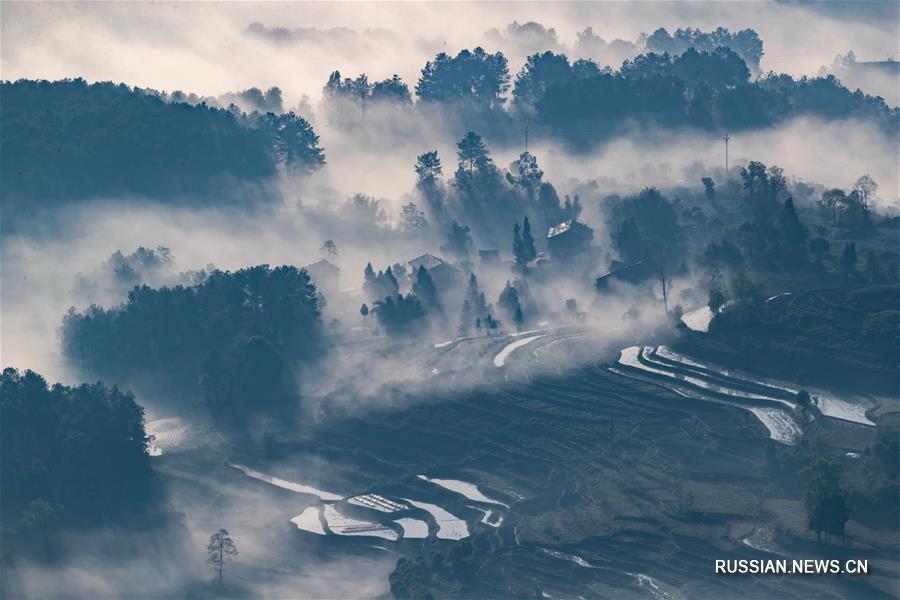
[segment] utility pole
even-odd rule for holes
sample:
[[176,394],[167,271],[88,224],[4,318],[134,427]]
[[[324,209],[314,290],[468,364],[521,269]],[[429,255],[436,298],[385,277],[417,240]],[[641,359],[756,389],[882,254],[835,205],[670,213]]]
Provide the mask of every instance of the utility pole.
[[663,266],[660,266],[660,272],[659,272],[662,288],[662,292],[664,303],[664,309],[666,314],[668,314],[667,295],[667,283]]
[[366,100],[366,91],[361,91],[360,95],[361,101],[361,123],[364,129],[365,125]]
[[529,152],[528,151],[528,127],[526,124],[525,129],[525,153]]
[[728,172],[729,167],[728,150],[728,143],[731,138],[726,130],[723,139],[725,143],[725,161],[726,179]]

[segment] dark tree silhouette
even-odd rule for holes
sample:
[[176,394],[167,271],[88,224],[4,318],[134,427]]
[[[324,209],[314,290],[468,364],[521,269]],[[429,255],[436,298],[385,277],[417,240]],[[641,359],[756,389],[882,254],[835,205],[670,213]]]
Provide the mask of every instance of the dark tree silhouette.
[[416,187],[423,200],[423,205],[426,211],[433,221],[442,225],[447,222],[445,193],[440,181],[442,170],[441,162],[436,151],[429,151],[418,156],[415,168],[417,179]]
[[641,260],[645,257],[643,238],[634,217],[628,217],[621,225],[618,231],[612,235],[613,241],[623,259],[630,262]]
[[326,101],[331,102],[338,100],[344,100],[357,107],[362,115],[367,103],[391,103],[401,105],[407,105],[411,103],[411,97],[408,87],[396,73],[389,79],[372,83],[364,73],[354,78],[341,78],[340,71],[333,71],[329,77],[323,89],[323,95]]
[[841,472],[840,464],[818,458],[804,469],[803,474],[806,481],[806,489],[804,493],[804,504],[806,508],[809,528],[815,532],[818,542],[823,532],[828,542],[834,534],[845,536],[845,527],[851,513],[851,506],[848,493],[840,486]]
[[555,54],[547,50],[546,52],[529,56],[521,70],[517,75],[513,89],[513,102],[516,107],[525,111],[533,111],[535,103],[541,99],[548,87],[565,82],[572,76],[572,70],[567,57],[562,54]]
[[150,466],[148,450],[151,441],[145,432],[143,411],[131,393],[99,383],[74,387],[57,384],[50,387],[42,376],[30,370],[22,372],[7,367],[0,377],[0,486],[4,492],[0,513],[6,526],[19,522],[29,528],[95,526],[104,523],[130,523],[146,515],[161,499],[157,483]]
[[277,115],[273,113],[245,115],[238,110],[222,110],[203,103],[195,105],[166,101],[155,92],[111,83],[87,84],[83,79],[53,82],[24,80],[0,83],[0,122],[4,131],[0,147],[4,159],[0,168],[0,200],[4,216],[4,227],[39,207],[46,207],[90,197],[112,197],[132,193],[168,202],[199,203],[234,180],[258,180],[272,176],[280,163],[299,170],[313,170],[324,164],[324,155],[314,131],[307,121],[292,113]]
[[878,188],[878,185],[870,175],[866,174],[857,179],[853,186],[852,192],[856,194],[864,209],[868,210],[870,202],[874,199]]
[[503,310],[506,317],[512,320],[519,326],[524,319],[520,303],[519,293],[516,288],[508,280],[498,299],[498,306]]
[[782,259],[785,264],[795,266],[806,261],[806,248],[805,243],[807,236],[806,228],[801,223],[795,209],[793,199],[789,197],[785,202],[779,221],[782,249]]
[[679,54],[691,48],[701,51],[712,51],[722,47],[727,48],[734,52],[749,66],[755,71],[759,70],[761,56],[763,55],[763,43],[754,30],[748,29],[732,33],[726,28],[720,27],[715,30],[706,32],[690,28],[678,28],[671,36],[665,28],[659,28],[647,37],[645,44],[649,51],[660,53]]
[[702,177],[701,181],[704,187],[704,191],[705,195],[710,202],[714,201],[715,197],[715,184],[711,177]]
[[461,309],[457,331],[460,336],[468,335],[471,331],[473,318],[472,307],[467,297],[463,302]]
[[240,430],[246,426],[248,417],[262,414],[290,416],[296,407],[296,396],[288,391],[289,387],[285,378],[285,362],[281,352],[271,340],[263,336],[255,335],[238,341],[232,349],[224,352],[212,351],[204,362],[199,380],[204,400],[216,424],[223,430]]
[[855,243],[851,241],[846,243],[843,250],[840,261],[843,269],[847,274],[852,274],[856,272],[857,256]]
[[491,54],[484,51],[480,46],[473,51],[462,50],[454,58],[444,52],[436,55],[434,59],[426,63],[416,86],[416,93],[421,100],[428,102],[464,102],[491,108],[499,108],[502,103],[502,96],[509,88],[509,76],[506,58],[500,53]]
[[470,273],[467,284],[466,295],[464,303],[464,313],[471,318],[465,322],[465,329],[467,333],[471,328],[473,318],[477,319],[479,323],[484,320],[491,310],[491,306],[486,301],[484,293],[479,290],[478,282],[474,273]]
[[428,185],[432,184],[439,179],[442,174],[442,166],[437,151],[430,151],[422,154],[417,157],[417,162],[415,167],[415,171],[417,175],[419,185]]
[[796,401],[801,407],[806,408],[815,404],[815,402],[807,391],[801,389],[796,395]]
[[240,553],[226,529],[220,529],[210,537],[207,547],[207,561],[216,573],[219,585],[223,585],[223,578],[224,566]]
[[318,147],[319,137],[314,131],[312,127],[306,120],[292,112],[282,114],[266,113],[261,118],[271,136],[271,145],[278,161],[290,169],[311,172],[325,164],[324,152]]
[[215,271],[197,285],[154,288],[143,286],[134,287],[124,304],[109,309],[93,306],[81,313],[71,310],[63,319],[62,338],[64,355],[76,366],[93,376],[99,376],[108,381],[133,385],[138,389],[162,390],[169,394],[190,397],[201,374],[204,361],[215,350],[226,363],[245,339],[260,336],[271,344],[277,353],[292,364],[314,360],[325,346],[320,314],[322,298],[306,272],[295,267],[284,266],[273,269],[266,264],[233,272]]
[[519,188],[524,191],[529,200],[533,200],[540,187],[543,174],[538,165],[536,157],[531,153],[526,151],[521,154],[511,167],[511,172],[506,174],[507,181],[513,186]]
[[320,248],[320,253],[329,258],[336,258],[339,254],[337,247],[333,240],[325,240]]
[[364,281],[363,286],[367,297],[372,297],[373,293],[373,287],[375,284],[376,279],[376,275],[373,267],[371,263],[372,262],[368,262],[364,270]]
[[525,217],[522,230],[522,242],[524,257],[526,264],[536,258],[537,254],[534,239],[531,233],[531,228],[529,218]]
[[524,270],[527,264],[523,242],[521,234],[521,228],[518,222],[515,222],[513,230],[513,237],[512,250],[516,267],[520,270]]
[[489,159],[489,152],[482,139],[477,133],[470,131],[457,143],[457,153],[459,165],[457,173],[463,173],[471,177],[475,172],[477,167]]
[[520,227],[517,221],[514,225],[513,234],[513,254],[516,266],[520,270],[524,272],[528,263],[536,258],[537,253],[528,218],[525,217],[523,227]]
[[832,217],[832,224],[837,226],[837,208],[846,203],[846,194],[840,189],[834,188],[824,192],[818,202],[822,207],[830,212]]
[[469,228],[454,221],[453,221],[450,226],[446,243],[441,246],[441,251],[445,254],[459,261],[465,261],[469,260],[473,248],[473,244]]
[[412,288],[412,293],[421,300],[427,309],[435,313],[442,311],[438,295],[438,291],[432,278],[423,265],[420,265],[416,272],[415,279]]
[[393,297],[387,297],[382,300],[376,301],[373,310],[379,323],[387,334],[393,336],[409,336],[417,334],[420,330],[424,323],[426,313],[419,299],[413,293],[405,296],[399,294]]
[[887,133],[895,135],[900,129],[900,118],[882,99],[847,90],[834,76],[794,79],[786,75],[769,74],[752,81],[748,80],[749,72],[739,53],[722,47],[686,47],[669,51],[655,51],[625,61],[618,72],[600,71],[580,77],[574,68],[568,78],[546,86],[542,96],[534,102],[536,119],[546,130],[578,146],[588,146],[622,133],[634,122],[661,127],[695,126],[708,130],[737,131],[767,127],[800,115],[818,116],[830,119],[838,116],[858,115],[875,123]]

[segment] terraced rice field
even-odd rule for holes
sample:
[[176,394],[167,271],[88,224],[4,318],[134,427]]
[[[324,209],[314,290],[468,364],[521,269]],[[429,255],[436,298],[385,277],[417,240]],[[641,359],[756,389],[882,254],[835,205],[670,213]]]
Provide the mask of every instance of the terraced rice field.
[[[632,346],[622,350],[616,367],[611,371],[633,377],[644,377],[684,396],[716,402],[724,402],[739,406],[754,414],[767,429],[772,440],[789,445],[796,443],[802,433],[795,399],[799,389],[779,382],[766,381],[732,370],[706,364],[660,346],[655,348]],[[810,390],[817,409],[822,419],[835,419],[866,427],[875,425],[865,414],[871,405],[860,399],[842,399],[826,392]]]
[[[353,480],[436,514],[418,516],[431,523],[431,534],[444,544],[472,543],[476,571],[467,576],[434,575],[449,594],[457,586],[467,595],[501,597],[532,594],[536,588],[554,597],[634,594],[700,597],[770,593],[787,597],[814,594],[820,583],[807,579],[755,582],[716,577],[710,566],[715,558],[744,556],[743,536],[771,519],[760,507],[761,499],[772,494],[766,470],[770,431],[750,410],[734,404],[681,395],[650,381],[619,376],[599,364],[573,369],[564,377],[536,377],[483,387],[470,394],[439,398],[403,411],[325,425],[304,446],[315,445],[318,455],[339,462],[341,445],[350,443],[358,449],[357,460],[367,466],[362,478],[355,464],[337,466],[336,476]],[[753,384],[737,389],[766,409],[790,411],[791,401],[784,397],[770,398]],[[445,489],[434,481],[463,481],[479,490],[481,505],[472,504],[472,488]],[[435,535],[435,526],[444,527],[455,519],[464,521],[468,536],[452,529]],[[503,523],[492,527],[486,511],[500,508]],[[485,503],[485,498],[509,505],[509,509]]]
[[[617,363],[618,352],[607,361],[568,369],[564,375],[531,375],[503,380],[503,369],[493,369],[498,377],[464,393],[435,393],[405,408],[370,412],[358,418],[331,418],[300,431],[280,445],[276,461],[231,471],[231,485],[279,495],[286,507],[269,521],[287,525],[285,532],[305,548],[314,543],[321,553],[373,548],[372,532],[381,532],[375,552],[410,558],[423,557],[432,568],[429,587],[437,594],[468,597],[506,597],[544,594],[554,597],[619,596],[689,598],[765,596],[808,597],[826,593],[869,598],[881,594],[876,578],[837,581],[820,578],[727,578],[713,574],[714,559],[743,558],[755,550],[745,542],[753,531],[784,526],[804,530],[801,500],[772,486],[770,456],[772,448],[795,440],[796,431],[775,419],[794,419],[791,391],[757,381],[741,380],[661,349],[632,350],[630,364]],[[451,569],[443,557],[455,546],[463,550]],[[484,357],[488,362],[511,340],[495,344]],[[781,516],[766,508],[774,502],[792,508]],[[335,535],[340,527],[355,527],[353,535]]]

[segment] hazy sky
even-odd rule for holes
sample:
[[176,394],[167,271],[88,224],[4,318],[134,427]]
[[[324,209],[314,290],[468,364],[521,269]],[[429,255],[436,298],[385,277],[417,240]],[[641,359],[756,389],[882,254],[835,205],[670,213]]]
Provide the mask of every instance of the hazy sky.
[[[94,3],[2,2],[2,71],[4,79],[82,77],[91,80],[109,80],[167,90],[180,89],[208,96],[249,87],[281,86],[288,105],[294,105],[303,93],[316,98],[329,72],[336,68],[349,75],[365,71],[373,78],[386,78],[396,72],[413,85],[424,62],[440,50],[455,51],[481,43],[509,53],[511,71],[517,72],[523,60],[514,47],[498,48],[485,43],[485,32],[494,27],[502,32],[510,22],[536,21],[554,30],[561,45],[572,46],[578,32],[589,26],[607,41],[617,38],[635,41],[642,32],[649,33],[661,26],[673,31],[677,27],[756,29],[766,45],[761,68],[794,74],[812,74],[841,54],[853,49],[860,61],[900,55],[899,3],[652,2],[540,3],[341,3],[274,2],[256,3]],[[353,30],[295,43],[278,44],[244,33],[253,21],[271,27],[328,29],[338,27]]]

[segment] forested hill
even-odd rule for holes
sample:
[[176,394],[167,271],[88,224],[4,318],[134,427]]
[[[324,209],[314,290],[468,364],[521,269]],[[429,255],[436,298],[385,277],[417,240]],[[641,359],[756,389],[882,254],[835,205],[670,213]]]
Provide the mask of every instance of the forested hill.
[[[530,124],[534,135],[568,143],[575,148],[588,148],[643,128],[708,132],[757,130],[775,126],[797,117],[810,117],[824,120],[855,119],[869,123],[888,135],[896,136],[900,128],[900,113],[880,98],[849,89],[833,76],[810,78],[771,73],[753,77],[757,63],[748,64],[740,54],[725,46],[712,47],[690,45],[677,54],[650,51],[625,61],[617,71],[588,59],[571,60],[566,54],[547,51],[530,55],[518,71],[513,71],[504,54],[477,48],[452,55],[442,52],[425,64],[414,87],[415,103],[406,84],[398,76],[375,84],[365,74],[341,79],[341,72],[335,71],[324,86],[324,105],[330,117],[340,122],[360,122],[366,106],[393,104],[400,111],[450,114],[469,129],[476,129],[494,140],[518,136],[523,124]],[[683,40],[671,50],[675,51],[691,42]],[[663,44],[648,44],[648,48],[670,47]]]
[[2,195],[5,220],[33,207],[34,202],[44,206],[75,198],[129,194],[164,199],[197,196],[210,192],[222,180],[257,180],[272,175],[280,162],[303,168],[316,168],[325,161],[315,133],[305,120],[293,114],[247,114],[200,105],[166,102],[155,94],[121,84],[103,83],[89,84],[80,79],[51,82],[24,80],[0,83],[0,126],[2,130]]
[[514,93],[514,101],[518,101],[548,130],[557,137],[581,144],[625,133],[636,124],[673,128],[690,128],[712,132],[764,129],[803,115],[827,120],[856,118],[870,122],[886,133],[896,136],[900,122],[899,110],[890,108],[881,98],[868,96],[859,90],[852,92],[832,76],[817,78],[795,78],[772,73],[754,80],[743,61],[729,49],[719,48],[711,52],[699,52],[691,48],[679,56],[650,53],[625,62],[619,71],[599,70],[593,65],[578,61],[570,66],[564,57],[548,53],[532,56],[516,79],[516,90],[538,90],[538,94]]
[[[387,107],[434,122],[435,111],[469,130],[478,130],[491,139],[513,139],[527,123],[535,136],[565,142],[572,148],[589,148],[641,127],[712,132],[766,129],[804,115],[825,120],[860,119],[895,137],[900,131],[900,112],[880,99],[847,89],[834,77],[796,79],[772,73],[754,79],[744,59],[730,48],[699,49],[692,46],[678,55],[650,52],[625,61],[617,71],[584,59],[572,61],[564,54],[549,52],[532,54],[513,77],[505,55],[478,48],[453,54],[440,53],[425,64],[412,93],[399,76],[372,83],[365,74],[343,78],[338,70],[324,83],[323,105],[329,120],[339,126],[360,124],[368,108]],[[37,209],[81,198],[139,196],[172,202],[186,199],[222,202],[226,183],[264,180],[283,166],[295,171],[314,170],[326,161],[317,134],[306,120],[292,113],[245,113],[233,106],[225,109],[171,99],[184,97],[110,83],[89,84],[77,79],[53,82],[24,80],[0,83],[0,126],[3,130],[0,181],[4,227]]]
[[44,378],[29,370],[22,372],[7,367],[0,376],[0,482],[4,491],[0,519],[5,533],[29,539],[32,544],[43,540],[61,524],[80,526],[140,522],[159,506],[161,491],[151,469],[148,453],[149,439],[145,431],[143,410],[131,393],[99,383],[74,387],[57,384],[49,387]]

